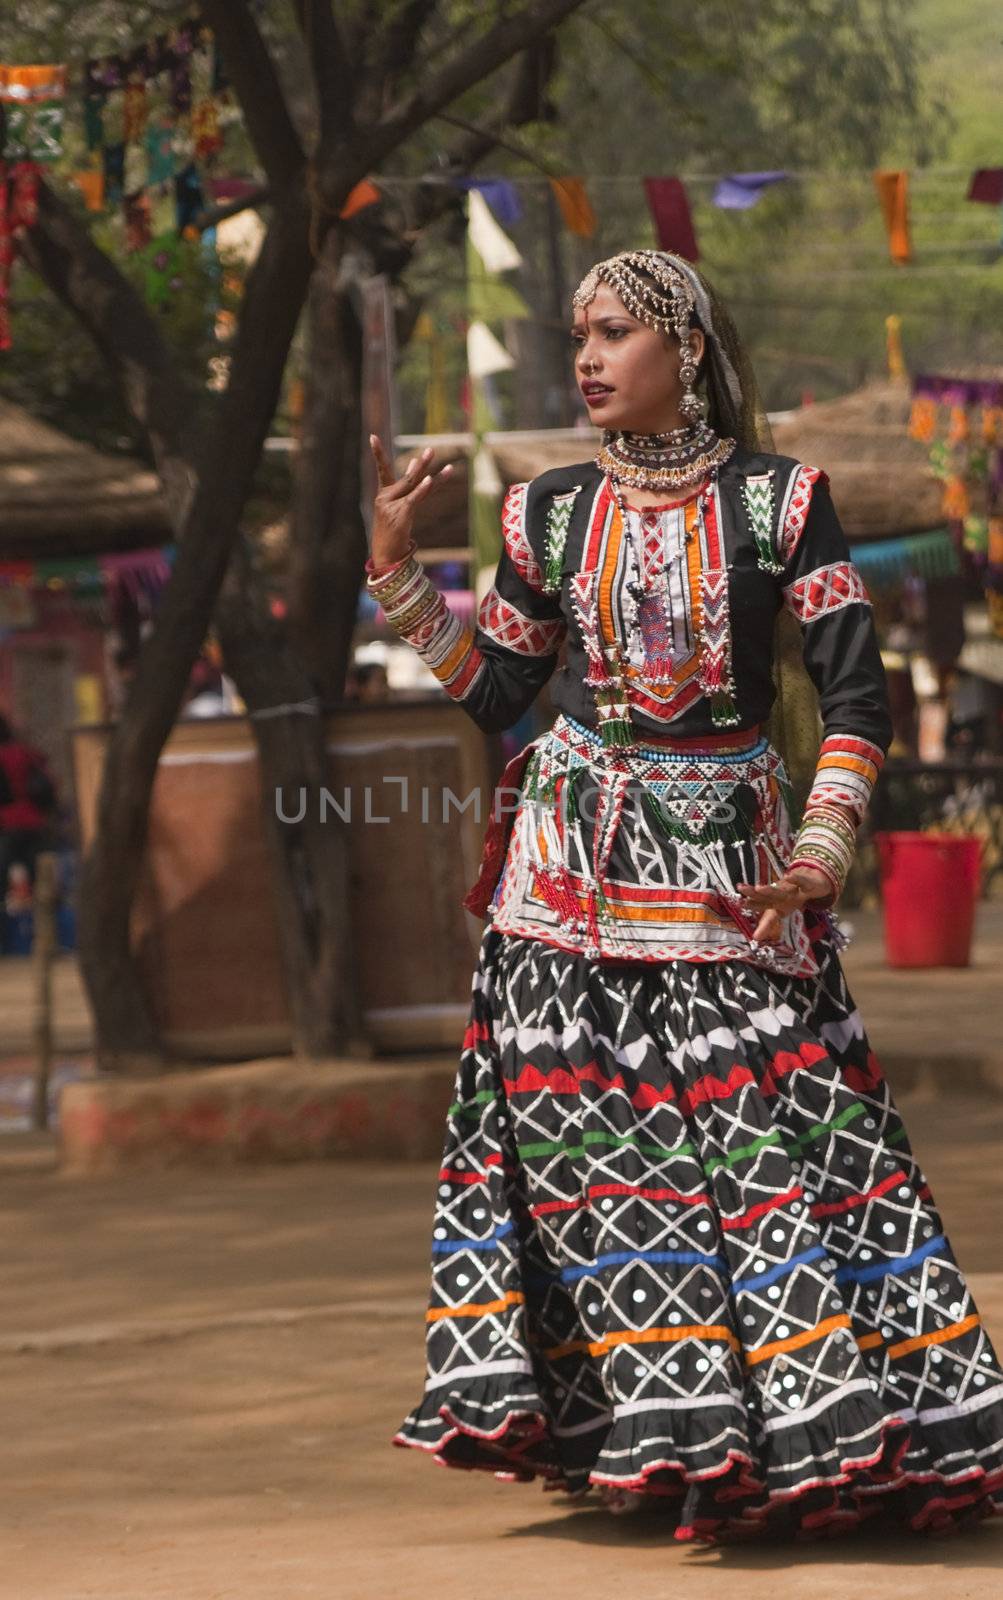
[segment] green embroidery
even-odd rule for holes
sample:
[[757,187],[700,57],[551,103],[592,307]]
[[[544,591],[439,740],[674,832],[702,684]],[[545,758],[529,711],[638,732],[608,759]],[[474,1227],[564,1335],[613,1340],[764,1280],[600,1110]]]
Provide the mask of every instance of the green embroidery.
[[774,497],[774,478],[772,472],[760,475],[750,475],[743,480],[741,492],[749,523],[755,542],[759,568],[773,575],[781,575],[784,570],[783,564],[777,561],[773,543]]
[[554,496],[547,514],[544,554],[544,570],[543,593],[550,595],[558,594],[560,588],[563,560],[574,504],[582,486],[578,485],[569,491]]

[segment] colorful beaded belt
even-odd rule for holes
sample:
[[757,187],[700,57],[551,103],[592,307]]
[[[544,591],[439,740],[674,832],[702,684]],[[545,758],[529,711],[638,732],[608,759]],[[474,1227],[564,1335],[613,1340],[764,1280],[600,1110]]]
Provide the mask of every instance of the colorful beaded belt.
[[[761,725],[756,724],[747,729],[725,733],[697,735],[687,737],[645,733],[643,742],[639,741],[632,752],[642,756],[648,750],[661,750],[678,754],[693,753],[722,754],[746,752],[762,742]],[[560,738],[560,722],[562,721],[579,736],[596,745],[597,749],[604,748],[597,729],[585,725],[563,712],[552,730]],[[623,754],[632,754],[630,747],[624,747]]]

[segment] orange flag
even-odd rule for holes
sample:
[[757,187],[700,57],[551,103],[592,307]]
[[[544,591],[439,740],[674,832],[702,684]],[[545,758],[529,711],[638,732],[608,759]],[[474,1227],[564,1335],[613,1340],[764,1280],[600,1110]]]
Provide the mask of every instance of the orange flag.
[[581,179],[574,177],[564,177],[559,179],[550,179],[551,186],[558,202],[565,224],[572,233],[590,239],[596,231],[596,219]]
[[342,220],[347,220],[363,209],[381,200],[381,191],[368,179],[362,179],[352,190],[339,214]]
[[104,172],[98,169],[79,170],[71,175],[73,181],[81,191],[88,211],[102,211],[104,207]]
[[908,184],[908,173],[903,170],[891,171],[876,171],[873,175],[888,235],[891,259],[898,264],[908,263],[912,258],[909,224],[907,188]]

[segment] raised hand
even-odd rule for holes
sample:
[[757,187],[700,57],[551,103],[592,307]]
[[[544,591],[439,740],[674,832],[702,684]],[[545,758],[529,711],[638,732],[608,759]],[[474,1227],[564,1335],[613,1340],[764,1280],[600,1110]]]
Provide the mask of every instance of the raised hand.
[[436,472],[432,470],[434,452],[428,447],[410,461],[403,475],[395,479],[393,466],[377,436],[370,435],[369,443],[376,464],[379,486],[374,499],[371,558],[375,567],[390,565],[406,556],[412,537],[416,507],[452,472],[452,465],[448,463]]
[[782,936],[782,919],[794,911],[802,909],[809,904],[816,907],[830,903],[833,898],[832,886],[823,874],[807,867],[799,866],[784,874],[774,884],[758,886],[742,883],[736,885],[737,890],[743,895],[746,908],[762,912],[753,936],[754,942],[771,944],[779,942]]

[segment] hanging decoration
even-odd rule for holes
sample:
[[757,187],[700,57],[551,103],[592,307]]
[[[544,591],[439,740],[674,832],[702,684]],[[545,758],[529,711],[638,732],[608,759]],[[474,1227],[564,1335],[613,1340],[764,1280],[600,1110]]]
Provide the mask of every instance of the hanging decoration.
[[0,561],[0,589],[68,591],[79,597],[122,590],[134,598],[159,592],[168,581],[176,552],[175,547],[171,545],[106,555],[57,558],[28,561]]
[[678,254],[693,262],[700,259],[687,191],[682,180],[677,177],[647,178],[643,180],[648,205],[654,226],[658,248]]
[[453,180],[456,187],[469,191],[476,190],[483,198],[497,221],[507,226],[519,222],[523,214],[522,204],[513,181],[503,178],[483,178],[461,177]]
[[972,175],[966,198],[970,201],[999,205],[1003,204],[1003,167],[991,169],[978,169]]
[[351,190],[339,214],[342,220],[348,220],[359,212],[378,202],[382,199],[382,194],[378,187],[369,179],[363,179]]
[[502,487],[493,457],[484,442],[484,434],[498,422],[494,379],[514,365],[512,356],[489,325],[492,320],[499,322],[528,316],[529,310],[518,291],[499,275],[522,265],[522,256],[494,218],[480,190],[471,187],[467,197],[468,220],[466,256],[468,328],[467,332],[468,410],[473,444],[469,499],[469,521],[471,557],[471,587],[476,590],[478,577],[497,562],[500,552],[500,508]]
[[946,375],[922,374],[915,377],[909,434],[929,446],[931,467],[943,484],[943,511],[959,549],[963,550],[981,577],[994,633],[1003,638],[1003,485],[1003,380],[969,379]]
[[754,207],[767,189],[788,179],[790,174],[784,171],[729,174],[718,182],[711,203],[720,209],[745,210]]
[[111,209],[124,202],[127,227],[127,249],[137,249],[140,216],[157,212],[144,241],[163,227],[163,206],[172,198],[178,232],[190,229],[204,207],[202,189],[225,144],[221,108],[229,97],[228,82],[212,30],[192,14],[167,31],[144,41],[129,51],[91,59],[85,63],[82,86],[85,138],[95,169],[104,175],[104,203]]
[[0,158],[0,351],[11,348],[11,337],[9,321],[9,293],[16,238],[20,231],[33,225],[37,216],[37,197],[40,169],[37,164],[26,161],[8,163]]
[[886,335],[886,354],[888,377],[894,380],[906,379],[907,375],[901,336],[901,317],[895,313],[885,317]]
[[906,264],[912,257],[908,203],[908,173],[903,170],[876,171],[873,176],[888,237],[890,258],[897,264]]
[[551,187],[561,212],[565,224],[571,233],[584,238],[593,238],[597,227],[597,220],[581,177],[565,176],[550,180]]
[[58,64],[36,66],[0,66],[0,105],[3,109],[5,137],[3,155],[10,162],[26,161],[43,164],[56,160],[62,153],[63,118],[66,87],[66,67]]

